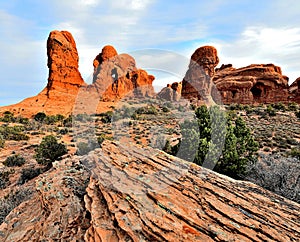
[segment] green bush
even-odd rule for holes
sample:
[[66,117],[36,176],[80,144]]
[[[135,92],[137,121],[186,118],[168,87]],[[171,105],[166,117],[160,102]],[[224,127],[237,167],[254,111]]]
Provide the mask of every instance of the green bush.
[[38,121],[39,122],[43,122],[47,116],[44,112],[41,112],[37,113],[37,114],[33,116],[34,120]]
[[67,153],[67,149],[65,145],[60,143],[59,144],[57,140],[54,136],[50,135],[45,137],[44,137],[42,141],[35,151],[36,152],[35,157],[38,163],[41,164],[52,167],[52,162],[53,162],[58,159],[62,156]]
[[298,109],[298,104],[294,102],[292,102],[288,104],[288,110],[291,111],[297,111]]
[[17,141],[24,140],[29,140],[29,136],[24,133],[23,133],[25,129],[23,126],[12,126],[14,127],[6,126],[1,126],[0,129],[0,135],[6,140],[13,140]]
[[6,160],[2,163],[6,166],[11,167],[15,166],[19,166],[19,167],[25,164],[26,161],[24,157],[23,157],[19,154],[15,154],[13,155],[12,155],[6,158]]
[[268,105],[266,111],[269,116],[276,116],[276,112],[272,106],[270,105]]
[[290,152],[290,156],[295,157],[299,159],[300,159],[300,148],[299,147],[295,147],[293,148],[292,148]]
[[26,168],[21,171],[21,175],[19,179],[18,184],[21,185],[34,178],[38,176],[42,173],[42,169],[40,168],[35,168],[37,169],[31,168]]
[[76,154],[79,155],[83,155],[87,154],[91,151],[99,147],[98,143],[94,141],[88,141],[87,143],[85,142],[79,142],[77,145],[77,149]]
[[[254,141],[250,130],[246,125],[243,119],[239,117],[233,120],[228,117],[225,112],[221,110],[218,106],[214,106],[208,109],[206,106],[196,108],[195,113],[197,120],[193,121],[185,121],[181,126],[182,138],[177,146],[172,150],[172,154],[176,151],[180,150],[179,157],[195,163],[201,165],[205,162],[205,166],[209,168],[214,168],[215,171],[236,178],[242,178],[246,173],[248,164],[253,162],[256,160],[255,156],[258,149],[258,143]],[[169,146],[164,148],[169,150]]]

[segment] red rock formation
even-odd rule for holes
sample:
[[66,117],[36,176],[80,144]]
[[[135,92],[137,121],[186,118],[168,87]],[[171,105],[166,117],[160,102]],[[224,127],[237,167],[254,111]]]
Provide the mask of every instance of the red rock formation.
[[289,101],[293,101],[299,103],[300,103],[300,77],[296,79],[289,87]]
[[164,99],[168,101],[179,101],[181,97],[182,85],[182,83],[180,82],[175,82],[170,85],[169,83],[167,86],[168,87],[163,88],[157,95],[158,98]]
[[47,51],[48,61],[49,75],[47,87],[47,91],[50,96],[52,90],[58,90],[62,92],[74,92],[75,94],[78,92],[78,88],[85,84],[78,69],[78,63],[79,59],[77,50],[75,42],[72,36],[69,32],[65,31],[52,31],[49,36],[47,43]]
[[137,69],[136,64],[134,58],[126,54],[122,54],[118,55],[116,50],[111,46],[105,46],[100,54],[95,58],[94,63],[94,69],[93,84],[91,88],[95,88],[97,91],[101,99],[105,101],[112,101],[120,99],[128,95],[134,94],[135,95],[145,97],[149,97],[154,95],[154,90],[152,84],[154,76],[150,75],[144,70]]
[[128,95],[133,95],[139,97],[150,97],[154,95],[154,89],[152,85],[154,77],[143,70],[137,69],[134,58],[126,54],[122,54],[118,55],[117,51],[111,46],[105,46],[100,54],[97,55],[93,63],[94,69],[93,84],[89,86],[84,82],[78,69],[78,62],[79,58],[75,42],[71,34],[66,31],[52,31],[49,36],[47,42],[48,67],[49,71],[48,83],[45,89],[36,96],[27,99],[17,104],[0,108],[0,113],[10,111],[18,115],[29,117],[39,112],[44,112],[47,114],[59,114],[68,115],[73,112],[80,113],[93,113],[103,109],[104,106],[111,106],[111,104],[99,104],[100,100],[108,102],[118,100]]
[[215,71],[214,69],[219,61],[215,47],[205,46],[196,50],[192,56],[189,68],[183,80],[182,93],[183,97],[192,101],[204,100],[208,104],[210,98],[216,101],[222,100],[222,102],[226,104],[237,103],[247,104],[280,102],[281,101],[286,102],[288,99],[288,77],[282,75],[280,67],[270,64],[252,65],[237,69],[233,68],[231,64],[223,65]]
[[17,104],[1,108],[0,112],[11,111],[15,113],[16,115],[21,114],[29,117],[38,112],[44,112],[48,114],[71,114],[75,100],[78,92],[81,87],[86,85],[81,76],[78,69],[78,54],[75,42],[71,34],[66,31],[52,31],[49,36],[47,42],[47,50],[49,74],[48,83],[46,88],[36,96],[28,98]]
[[217,69],[213,80],[217,88],[221,95],[222,99],[225,104],[236,103],[246,104],[265,103],[271,103],[283,101],[284,102],[288,100],[288,78],[282,74],[280,67],[270,64],[254,64],[249,66],[237,69],[233,68],[232,65],[223,66],[219,69]]
[[219,59],[217,55],[217,51],[214,47],[210,46],[204,46],[199,48],[195,51],[191,57],[191,61],[190,62],[189,67],[182,82],[182,97],[189,100],[202,100],[209,104],[212,100],[211,96],[213,85],[212,79],[215,73],[215,67],[219,64]]
[[26,201],[11,212],[0,226],[0,240],[4,242],[11,241],[85,241],[89,242],[102,241],[280,241],[284,242],[298,241],[300,234],[299,228],[300,224],[299,205],[275,194],[267,191],[249,182],[237,181],[169,155],[161,151],[150,148],[142,149],[135,146],[131,147],[113,142],[104,141],[102,148],[81,157],[77,156],[54,163],[54,168],[43,174],[36,181],[36,192]]

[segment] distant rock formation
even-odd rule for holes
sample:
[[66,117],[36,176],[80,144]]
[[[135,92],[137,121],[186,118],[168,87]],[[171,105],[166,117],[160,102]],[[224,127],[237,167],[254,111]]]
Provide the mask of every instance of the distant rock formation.
[[175,82],[171,84],[166,85],[168,86],[164,88],[157,94],[157,96],[158,98],[163,99],[169,101],[179,101],[181,97],[182,86],[182,82]]
[[[6,111],[10,111],[18,115],[22,115],[26,117],[30,117],[38,112],[44,112],[47,114],[59,114],[68,115],[73,112],[76,105],[76,112],[96,112],[102,108],[112,104],[102,104],[95,107],[100,101],[110,102],[114,102],[126,96],[145,97],[152,97],[155,93],[152,84],[155,76],[149,75],[146,71],[137,68],[134,58],[126,54],[118,54],[114,47],[110,46],[105,46],[100,54],[97,55],[93,63],[94,69],[93,80],[93,84],[87,85],[82,78],[78,68],[78,64],[79,58],[75,42],[71,34],[66,31],[52,31],[49,36],[47,42],[47,48],[49,75],[46,88],[36,96],[24,100],[17,104],[0,108],[0,113]],[[96,103],[90,107],[84,107],[92,102]]]
[[191,57],[190,63],[188,69],[182,82],[182,97],[189,100],[198,100],[203,101],[207,104],[213,102],[212,98],[213,88],[213,83],[212,79],[215,74],[215,67],[218,65],[219,61],[216,48],[209,46],[204,46],[199,48],[195,51]]
[[[285,102],[289,101],[289,94],[288,77],[282,75],[281,68],[272,64],[255,64],[245,67],[236,69],[231,64],[223,65],[215,70],[215,68],[219,62],[216,49],[211,46],[204,46],[199,48],[193,53],[188,69],[182,82],[182,97],[197,104],[207,104],[215,102],[220,103],[229,104],[233,103],[250,104]],[[162,90],[160,95],[166,99],[171,101],[171,91],[168,86]]]
[[233,65],[222,65],[220,69],[216,69],[216,73],[213,79],[217,89],[221,95],[223,103],[228,104],[234,103],[249,104],[282,102],[286,102],[288,99],[288,77],[283,75],[280,67],[270,64],[253,64],[246,67],[236,69],[231,66]]
[[300,77],[298,78],[290,85],[289,90],[289,101],[293,101],[299,103],[300,103]]
[[153,80],[155,79],[154,76],[150,75],[145,71],[140,69],[137,69],[135,61],[133,57],[127,54],[122,54],[118,55],[117,51],[111,46],[105,46],[100,54],[96,56],[93,64],[94,66],[93,84],[90,88],[95,88],[99,95],[102,101],[112,101],[120,99],[128,95],[132,95],[142,97],[150,97],[154,95],[154,89],[152,85]]
[[35,191],[28,201],[22,203],[9,214],[0,226],[0,240],[4,242],[17,241],[85,241],[89,242],[102,241],[237,241],[298,241],[300,234],[299,228],[300,224],[300,205],[268,191],[249,182],[238,181],[169,155],[161,151],[150,148],[143,149],[119,144],[115,142],[105,141],[101,148],[81,157],[77,156],[54,163],[54,168],[36,178]]

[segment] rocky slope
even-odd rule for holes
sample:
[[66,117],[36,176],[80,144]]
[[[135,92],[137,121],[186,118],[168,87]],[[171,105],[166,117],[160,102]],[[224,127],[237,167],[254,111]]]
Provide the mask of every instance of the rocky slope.
[[0,235],[1,241],[285,241],[298,241],[300,234],[299,228],[300,210],[299,205],[265,190],[251,183],[236,181],[229,178],[168,155],[161,151],[150,148],[144,149],[122,145],[118,143],[105,141],[102,149],[98,149],[83,157],[74,157],[55,162],[54,168],[40,176],[36,181],[36,191],[29,200],[23,203],[11,212],[0,226]]

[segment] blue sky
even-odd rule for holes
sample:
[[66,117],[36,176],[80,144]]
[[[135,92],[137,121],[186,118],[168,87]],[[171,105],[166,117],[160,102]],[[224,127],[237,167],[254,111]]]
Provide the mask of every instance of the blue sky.
[[[157,76],[156,85],[163,85],[176,79],[180,80],[186,69],[190,56],[196,48],[208,44],[214,45],[218,50],[221,64],[231,63],[236,67],[257,63],[272,63],[281,66],[284,75],[290,76],[290,83],[300,76],[300,2],[296,0],[264,0],[260,1],[252,0],[190,0],[182,1],[160,0],[120,0],[116,1],[90,0],[12,0],[0,2],[0,85],[0,106],[15,103],[27,97],[35,95],[45,87],[48,75],[46,49],[46,42],[49,32],[54,29],[71,31],[77,44],[80,60],[80,70],[85,80],[89,82],[89,77],[93,70],[92,63],[94,58],[101,50],[104,45],[110,44],[115,46],[119,53],[131,53],[137,60],[137,65],[148,70]],[[177,61],[181,66],[176,73],[169,73],[166,62],[173,66]],[[141,53],[149,53],[149,49],[156,49],[155,55]],[[160,64],[165,67],[160,70],[154,70]]]

